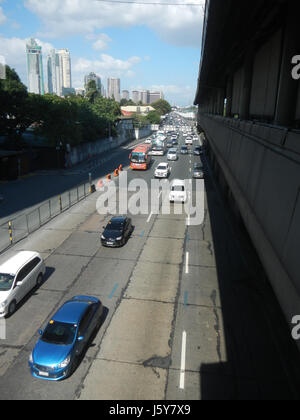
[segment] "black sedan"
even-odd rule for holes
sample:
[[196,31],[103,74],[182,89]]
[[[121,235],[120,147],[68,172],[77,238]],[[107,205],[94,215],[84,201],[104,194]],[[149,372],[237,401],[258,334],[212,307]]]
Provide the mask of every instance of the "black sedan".
[[129,217],[113,217],[104,229],[104,231],[101,237],[101,242],[103,246],[110,247],[121,247],[125,245],[131,234],[133,230],[132,221]]

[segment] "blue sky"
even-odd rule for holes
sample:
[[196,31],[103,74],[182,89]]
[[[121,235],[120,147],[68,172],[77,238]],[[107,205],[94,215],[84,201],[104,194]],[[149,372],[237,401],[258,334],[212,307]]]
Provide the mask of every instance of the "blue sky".
[[[84,75],[92,71],[100,76],[105,86],[107,77],[121,77],[121,89],[133,90],[138,89],[162,90],[167,100],[172,104],[185,105],[191,104],[194,99],[200,61],[203,8],[198,6],[161,6],[113,3],[100,0],[0,0],[0,56],[4,56],[7,64],[16,69],[23,82],[27,83],[25,45],[28,38],[33,37],[42,45],[44,62],[50,49],[66,48],[71,52],[72,66],[72,83],[75,88],[83,87]],[[142,2],[204,4],[204,0],[131,0]]]

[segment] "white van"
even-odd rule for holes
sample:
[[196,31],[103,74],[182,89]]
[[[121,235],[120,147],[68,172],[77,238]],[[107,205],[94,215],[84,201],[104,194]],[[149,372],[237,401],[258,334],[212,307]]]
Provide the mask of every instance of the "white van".
[[174,180],[171,185],[171,190],[169,196],[169,200],[171,203],[178,202],[185,203],[187,200],[187,194],[185,184],[185,182],[181,180]]
[[0,266],[0,318],[1,318],[7,315],[11,315],[15,312],[17,304],[35,287],[42,285],[45,272],[45,265],[43,260],[39,253],[28,251],[21,251],[1,265]]

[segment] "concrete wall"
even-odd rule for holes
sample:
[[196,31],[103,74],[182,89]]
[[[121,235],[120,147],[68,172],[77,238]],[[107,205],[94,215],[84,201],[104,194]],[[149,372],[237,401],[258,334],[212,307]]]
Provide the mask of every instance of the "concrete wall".
[[125,144],[129,141],[146,137],[152,133],[151,126],[141,129],[128,129],[128,127],[120,125],[118,129],[119,135],[113,138],[102,139],[96,142],[86,143],[76,147],[73,147],[68,157],[69,166],[73,166],[89,158],[103,153],[117,148]]
[[300,131],[289,131],[283,128],[205,114],[199,116],[199,124],[203,129],[214,156],[219,164],[249,233],[265,268],[271,283],[289,323],[294,315],[300,314],[300,260],[299,255],[300,233]]

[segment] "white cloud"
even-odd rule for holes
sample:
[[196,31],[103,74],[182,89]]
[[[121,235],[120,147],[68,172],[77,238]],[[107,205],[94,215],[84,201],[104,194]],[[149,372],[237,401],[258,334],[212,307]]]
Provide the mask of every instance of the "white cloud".
[[[15,38],[6,38],[0,35],[0,50],[5,59],[6,64],[15,69],[21,79],[25,84],[27,83],[26,62],[26,43],[29,39]],[[53,47],[50,43],[45,43],[40,40],[36,39],[37,43],[42,46],[43,57],[45,57]],[[46,60],[44,58],[44,66]]]
[[[114,4],[93,0],[25,0],[26,7],[40,18],[43,24],[43,33],[38,35],[42,37],[62,37],[67,35],[82,34],[92,34],[96,31],[108,27],[127,27],[139,25],[144,25],[151,29],[165,41],[172,44],[182,46],[192,46],[200,48],[200,41],[202,30],[203,11],[202,7],[184,6],[162,6],[119,4]],[[200,0],[174,0],[174,2],[187,3],[198,3]],[[97,46],[102,46],[100,41]]]
[[93,48],[98,51],[102,51],[107,49],[110,42],[112,41],[110,37],[103,33],[99,35],[98,35],[96,40],[93,44]]
[[133,70],[134,66],[141,62],[140,58],[135,56],[131,57],[126,60],[122,60],[111,56],[106,54],[101,54],[99,60],[89,60],[84,58],[80,58],[73,60],[72,65],[72,72],[73,86],[76,88],[82,87],[84,78],[84,75],[91,71],[97,73],[101,78],[103,82],[106,77],[132,78],[135,74]]
[[6,24],[7,19],[3,11],[2,7],[0,7],[0,25],[4,24],[5,22]]

